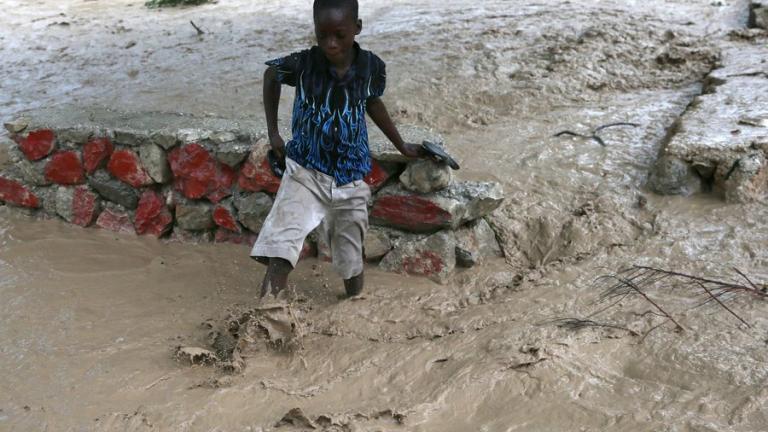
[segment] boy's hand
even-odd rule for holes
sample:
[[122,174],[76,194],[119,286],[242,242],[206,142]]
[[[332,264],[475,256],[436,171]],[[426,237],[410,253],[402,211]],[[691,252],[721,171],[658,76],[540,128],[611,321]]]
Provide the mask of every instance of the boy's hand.
[[285,143],[283,139],[280,135],[276,133],[277,134],[270,135],[269,139],[270,141],[270,146],[281,159],[285,159]]
[[416,144],[404,143],[400,150],[402,154],[408,157],[415,158],[423,158],[427,156],[427,154],[421,145]]

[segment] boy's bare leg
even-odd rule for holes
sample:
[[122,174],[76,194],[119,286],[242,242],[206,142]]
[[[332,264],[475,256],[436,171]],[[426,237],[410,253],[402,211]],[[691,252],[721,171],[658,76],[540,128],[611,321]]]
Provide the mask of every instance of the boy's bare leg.
[[356,276],[349,279],[344,279],[344,284],[347,296],[352,297],[358,295],[362,292],[364,283],[364,273],[361,272],[360,274]]
[[267,270],[262,283],[260,297],[262,298],[268,295],[276,295],[287,287],[287,278],[292,269],[290,262],[281,258],[269,258]]

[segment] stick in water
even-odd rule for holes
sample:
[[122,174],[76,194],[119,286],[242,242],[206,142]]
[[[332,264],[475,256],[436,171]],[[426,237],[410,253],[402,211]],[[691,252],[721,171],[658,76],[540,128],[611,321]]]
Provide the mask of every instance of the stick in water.
[[206,34],[192,21],[190,21],[191,25],[194,27],[197,32],[198,35],[201,35]]

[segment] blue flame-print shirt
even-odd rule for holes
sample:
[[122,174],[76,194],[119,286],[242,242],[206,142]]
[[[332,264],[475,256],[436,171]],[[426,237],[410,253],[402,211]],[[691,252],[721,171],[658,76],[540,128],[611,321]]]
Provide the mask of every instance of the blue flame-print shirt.
[[367,100],[372,97],[380,97],[384,92],[386,81],[385,64],[378,56],[361,48],[355,43],[355,59],[344,77],[339,77],[318,46],[280,58],[265,63],[276,68],[279,82],[296,88],[292,119],[292,138],[286,145],[286,155],[306,168],[313,169],[333,177],[339,186],[364,178],[371,169],[367,129],[365,118]]

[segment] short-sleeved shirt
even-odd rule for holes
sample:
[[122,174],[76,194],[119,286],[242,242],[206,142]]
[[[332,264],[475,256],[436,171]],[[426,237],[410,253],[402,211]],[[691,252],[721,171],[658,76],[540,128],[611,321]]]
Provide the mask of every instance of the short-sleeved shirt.
[[296,87],[296,94],[293,108],[292,125],[292,138],[286,145],[286,155],[306,168],[313,169],[333,177],[338,186],[363,179],[371,169],[365,113],[368,98],[382,96],[386,83],[385,64],[378,56],[361,48],[355,43],[355,59],[344,77],[339,77],[318,46],[280,58],[265,63],[277,67],[277,78],[281,83]]

